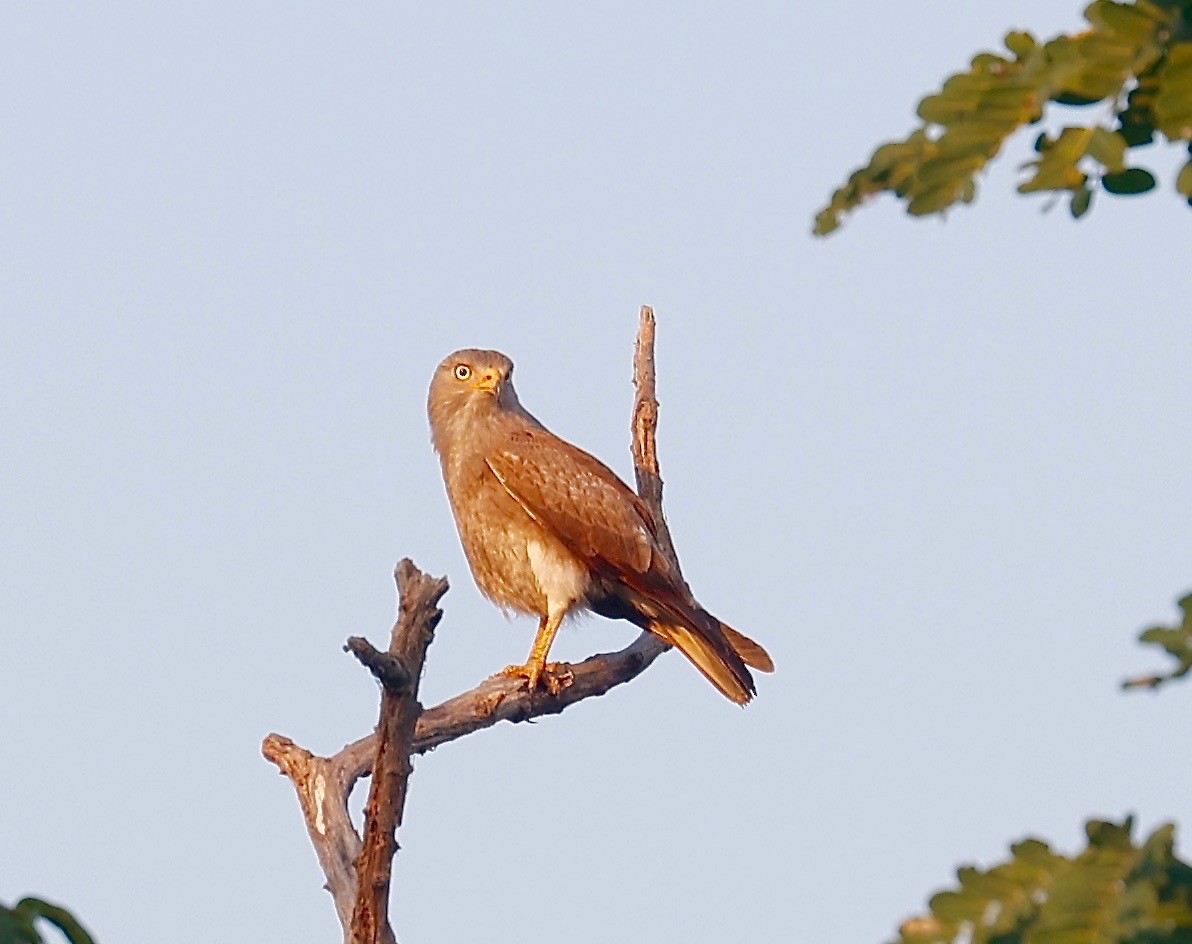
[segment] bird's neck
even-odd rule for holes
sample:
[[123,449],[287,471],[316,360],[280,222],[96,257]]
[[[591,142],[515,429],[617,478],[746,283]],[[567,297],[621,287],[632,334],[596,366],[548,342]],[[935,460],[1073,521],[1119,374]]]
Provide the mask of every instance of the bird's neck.
[[496,428],[496,422],[499,406],[494,398],[486,396],[470,398],[462,402],[447,402],[431,404],[431,423],[433,443],[442,460],[446,462],[448,456],[457,456],[484,449],[491,431]]

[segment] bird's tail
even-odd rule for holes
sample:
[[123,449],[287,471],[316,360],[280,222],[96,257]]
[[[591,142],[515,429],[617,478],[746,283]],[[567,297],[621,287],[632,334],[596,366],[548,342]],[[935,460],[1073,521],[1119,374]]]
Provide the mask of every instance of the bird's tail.
[[756,691],[755,684],[747,666],[766,672],[773,672],[774,666],[769,654],[757,643],[723,623],[702,609],[691,608],[690,612],[675,613],[684,618],[680,621],[652,620],[649,629],[682,652],[719,691],[735,703],[743,705],[750,701]]
[[732,655],[728,655],[705,636],[680,623],[669,623],[653,622],[649,627],[651,631],[682,652],[719,691],[735,703],[743,705],[750,701],[756,690],[752,677],[742,661],[730,647],[725,646]]
[[680,650],[719,691],[735,703],[745,705],[757,691],[747,665],[763,672],[774,671],[773,661],[762,646],[723,623],[692,600],[683,597],[667,588],[639,586],[626,582],[617,587],[615,591],[594,597],[589,604],[594,611],[610,618],[627,620],[649,631]]

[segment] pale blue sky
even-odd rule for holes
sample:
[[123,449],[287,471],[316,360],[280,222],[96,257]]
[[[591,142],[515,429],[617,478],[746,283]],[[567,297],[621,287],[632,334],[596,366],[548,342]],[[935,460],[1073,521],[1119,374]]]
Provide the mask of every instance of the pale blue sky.
[[[1188,823],[1191,764],[1169,741],[1189,693],[1123,697],[1119,677],[1161,664],[1132,641],[1142,625],[1174,618],[1174,597],[1192,586],[1192,334],[1186,287],[1192,215],[1168,193],[1100,203],[1082,224],[1011,194],[1021,141],[990,174],[977,207],[917,224],[883,200],[826,242],[809,237],[812,212],[879,141],[908,131],[916,99],[1012,25],[1048,34],[1078,25],[1079,4],[1066,0],[969,7],[918,0],[866,10],[827,4],[9,4],[0,31],[0,129],[0,436],[0,710],[7,775],[0,779],[0,901],[34,892],[69,903],[106,943],[338,940],[338,928],[290,788],[258,754],[270,730],[329,753],[375,723],[376,688],[339,646],[350,633],[384,641],[393,612],[392,564],[404,555],[453,582],[422,690],[435,703],[527,653],[533,625],[506,621],[471,585],[429,446],[422,404],[433,366],[458,346],[495,346],[514,357],[522,401],[546,423],[628,475],[629,360],[639,304],[659,313],[660,444],[671,522],[689,578],[706,606],[769,646],[779,666],[748,710],[734,710],[676,655],[617,693],[534,725],[491,729],[417,762],[395,881],[394,921],[404,942],[546,942],[561,921],[575,943],[640,940],[881,942],[965,861],[991,861],[1027,832],[1074,849],[1088,814]],[[594,618],[564,632],[557,654],[574,659],[627,642],[630,628]]]

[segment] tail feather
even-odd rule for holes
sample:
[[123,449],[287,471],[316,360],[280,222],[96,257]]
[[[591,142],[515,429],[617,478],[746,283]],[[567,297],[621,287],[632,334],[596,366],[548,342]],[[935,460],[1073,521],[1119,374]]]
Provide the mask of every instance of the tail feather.
[[730,645],[746,665],[759,671],[769,673],[774,671],[775,667],[772,659],[766,650],[758,643],[724,623],[720,621],[720,629]]
[[628,620],[650,631],[681,651],[720,692],[737,704],[745,705],[757,691],[748,665],[765,672],[773,671],[774,665],[768,653],[757,643],[723,623],[694,602],[681,596],[671,588],[626,580],[609,593],[592,597],[588,605],[595,611],[610,618]]
[[651,622],[650,630],[681,651],[719,691],[735,703],[743,705],[750,701],[756,691],[751,675],[732,649],[728,658],[708,638],[685,625],[677,623],[669,623]]

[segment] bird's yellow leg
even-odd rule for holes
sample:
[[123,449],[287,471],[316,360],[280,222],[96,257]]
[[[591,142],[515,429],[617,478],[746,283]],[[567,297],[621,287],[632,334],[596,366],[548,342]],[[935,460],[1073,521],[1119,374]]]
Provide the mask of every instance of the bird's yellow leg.
[[537,688],[540,680],[544,681],[551,694],[555,694],[566,684],[560,677],[560,663],[547,664],[546,659],[566,613],[553,613],[542,619],[527,661],[524,665],[512,665],[503,670],[502,675],[526,678],[531,691]]

